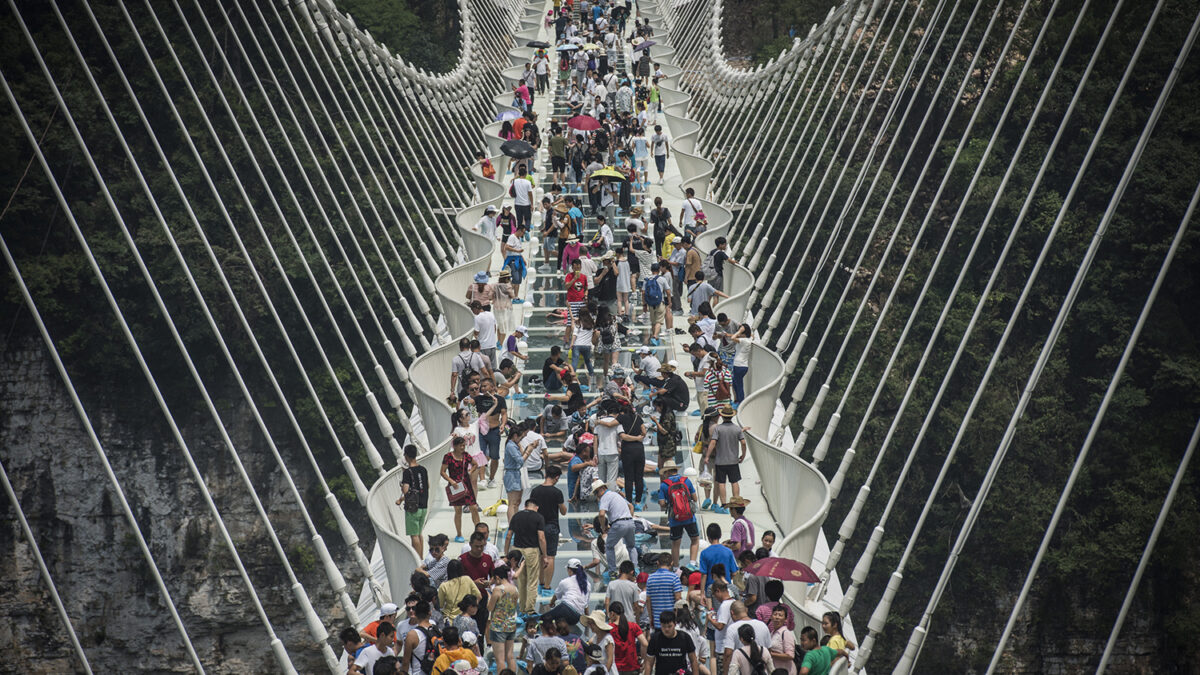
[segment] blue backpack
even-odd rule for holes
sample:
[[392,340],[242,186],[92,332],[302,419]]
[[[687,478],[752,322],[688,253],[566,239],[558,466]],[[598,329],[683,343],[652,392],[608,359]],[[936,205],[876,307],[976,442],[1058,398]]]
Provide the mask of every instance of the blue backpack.
[[644,283],[644,296],[647,305],[651,307],[659,307],[663,302],[663,296],[662,289],[658,281],[659,276],[655,275],[646,279]]

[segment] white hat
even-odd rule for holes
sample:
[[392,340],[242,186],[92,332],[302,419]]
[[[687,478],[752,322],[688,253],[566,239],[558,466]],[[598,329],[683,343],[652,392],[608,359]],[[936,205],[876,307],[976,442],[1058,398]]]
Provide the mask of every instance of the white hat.
[[472,671],[472,667],[468,661],[464,659],[458,659],[451,663],[448,669],[460,674],[468,673]]
[[461,636],[461,640],[464,645],[474,645],[477,641],[477,637],[475,633],[471,631],[465,631]]
[[696,468],[690,466],[686,468],[682,471],[684,476],[690,478],[698,478],[699,474]]
[[381,606],[380,611],[380,617],[397,614],[398,610],[398,606],[393,603],[386,603]]
[[516,332],[520,333],[524,335],[528,335],[528,328],[524,325],[520,325],[516,328]]
[[575,569],[583,567],[583,563],[577,558],[570,558],[567,563],[567,569]]
[[592,482],[591,487],[593,493],[601,488],[608,488],[604,481],[597,479]]
[[493,205],[488,205],[485,209],[485,213],[493,213],[497,211],[497,208]]
[[637,351],[637,353],[642,354],[649,354],[651,351],[649,347],[647,346],[641,346]]
[[668,361],[666,365],[667,365],[673,368],[678,368],[678,361],[674,359]]

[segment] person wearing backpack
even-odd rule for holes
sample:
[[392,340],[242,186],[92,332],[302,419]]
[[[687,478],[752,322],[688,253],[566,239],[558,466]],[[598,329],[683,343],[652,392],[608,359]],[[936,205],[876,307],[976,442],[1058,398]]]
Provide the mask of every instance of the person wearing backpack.
[[650,273],[642,282],[642,292],[643,303],[650,316],[651,330],[647,339],[650,344],[660,344],[658,338],[660,330],[665,324],[667,307],[670,303],[670,282],[659,273],[660,269],[658,262],[651,264]]
[[440,656],[443,643],[439,632],[431,621],[432,606],[429,602],[422,600],[415,604],[413,610],[415,622],[404,639],[402,664],[406,664],[410,675],[431,675],[436,659]]
[[668,459],[660,466],[661,481],[658,497],[658,501],[668,514],[668,523],[672,545],[671,566],[678,567],[682,536],[686,530],[689,538],[689,560],[694,561],[698,560],[699,552],[700,535],[696,518],[696,488],[687,477],[679,475],[678,467],[673,459]]
[[[757,642],[754,627],[748,624],[742,624],[738,629],[738,638],[744,646],[733,652],[726,675],[768,675],[775,667],[767,662],[767,653],[761,645]],[[769,639],[765,646],[770,647]]]

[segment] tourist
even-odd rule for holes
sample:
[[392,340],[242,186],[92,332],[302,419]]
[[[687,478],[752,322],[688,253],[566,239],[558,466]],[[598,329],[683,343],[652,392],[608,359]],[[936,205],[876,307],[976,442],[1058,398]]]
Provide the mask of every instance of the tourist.
[[714,512],[727,515],[729,510],[722,508],[725,498],[725,482],[731,484],[731,498],[740,497],[739,483],[741,479],[740,464],[746,458],[747,446],[742,427],[732,421],[736,413],[731,407],[727,406],[720,409],[721,423],[713,426],[711,439],[708,443],[703,460],[714,467],[714,478],[716,503],[713,507]]
[[[661,460],[660,472],[662,477],[658,493],[658,501],[667,513],[672,548],[670,566],[678,566],[682,538],[685,531],[689,538],[689,560],[696,561],[698,557],[700,537],[696,516],[697,499],[695,486],[689,479],[678,474],[678,467],[673,459]],[[662,446],[660,441],[660,457],[665,457],[662,453]]]
[[629,620],[637,622],[638,618],[637,613],[640,590],[635,580],[637,575],[636,568],[632,561],[622,561],[618,567],[618,577],[609,582],[606,590],[605,601],[605,609],[608,610],[614,603],[618,603],[623,609],[625,617]]
[[657,568],[648,578],[646,583],[647,605],[652,628],[660,628],[661,616],[665,611],[673,610],[677,601],[682,599],[683,587],[678,576],[671,570],[672,560],[664,555],[659,555],[657,562]]
[[726,505],[734,519],[730,531],[731,550],[738,554],[740,560],[743,554],[749,554],[753,559],[754,555],[755,534],[754,526],[745,515],[745,508],[751,501],[740,496],[736,496],[727,501]]
[[412,444],[407,444],[403,449],[406,465],[402,472],[401,481],[402,496],[396,500],[396,505],[402,505],[405,513],[405,530],[419,558],[424,556],[422,531],[425,523],[429,498],[429,481],[427,469],[417,462],[418,448]]
[[[634,551],[636,546],[636,532],[632,519],[633,514],[631,506],[617,491],[608,489],[608,485],[602,480],[595,480],[591,486],[591,492],[597,497],[600,523],[607,539],[606,556],[607,565],[610,570],[617,568],[617,541],[623,542],[628,551]],[[611,575],[606,571],[603,576],[606,584]]]
[[438,586],[438,605],[442,612],[445,619],[452,622],[460,613],[459,604],[464,597],[471,596],[480,597],[479,591],[474,581],[467,573],[465,567],[460,559],[450,559],[447,564],[447,580]]
[[543,621],[556,621],[560,619],[566,620],[570,624],[574,624],[586,613],[589,602],[589,592],[590,586],[584,565],[578,558],[571,558],[567,563],[567,574],[556,587],[550,601],[550,608],[539,619]]
[[463,644],[460,631],[455,626],[450,626],[443,629],[441,633],[442,646],[441,651],[432,668],[431,675],[440,675],[450,668],[451,664],[459,660],[466,660],[472,669],[478,666],[478,658],[472,649]]
[[663,186],[666,162],[669,158],[670,146],[667,136],[663,133],[663,129],[661,125],[655,125],[654,130],[654,134],[650,139],[651,144],[658,176],[658,184]]
[[519,592],[509,579],[510,569],[507,565],[500,565],[491,572],[491,585],[489,592],[488,614],[490,619],[488,640],[492,645],[492,650],[497,668],[517,672],[517,665],[514,647],[514,643],[519,607]]
[[378,629],[376,640],[361,650],[353,660],[353,672],[368,675],[374,675],[376,665],[382,658],[395,655],[395,628],[389,624],[381,624]]
[[835,649],[828,646],[820,646],[817,633],[811,626],[805,626],[801,632],[801,648],[805,651],[799,675],[828,675],[834,660],[840,657],[847,657],[848,653],[843,649]]
[[430,638],[434,633],[435,625],[431,618],[433,609],[428,601],[420,600],[413,608],[415,622],[405,636],[403,642],[403,655],[401,659],[402,667],[407,666],[406,670],[410,673],[423,672],[421,664],[427,650],[431,647]]
[[658,617],[660,629],[653,634],[648,643],[644,671],[645,675],[677,675],[682,674],[701,675],[696,646],[687,634],[676,630],[676,615],[673,609],[662,612]]
[[[554,464],[544,468],[544,479],[541,485],[533,488],[528,498],[538,504],[538,513],[544,518],[544,529],[546,544],[546,554],[552,561],[557,552],[560,532],[560,516],[568,513],[563,493],[557,486],[563,470]],[[553,561],[542,569],[540,577],[539,595],[550,595],[550,585],[554,572]]]
[[483,305],[476,301],[472,301],[469,306],[474,316],[474,338],[480,342],[480,351],[487,360],[489,369],[494,368],[496,363],[496,348],[500,338],[496,319],[489,305]]
[[614,644],[614,655],[615,667],[620,675],[637,675],[640,671],[640,658],[647,644],[647,640],[637,624],[629,620],[625,612],[625,608],[621,602],[614,602],[607,607],[607,622],[614,627],[610,634]]
[[[724,576],[724,581],[728,582],[732,580],[732,570],[736,569],[736,559],[732,551],[721,542],[722,529],[718,523],[709,523],[706,528],[706,535],[710,545],[700,553],[699,560],[700,572],[706,575],[706,589],[720,576]],[[722,566],[721,575],[717,575],[713,568],[718,565]]]
[[[582,618],[581,623],[590,630],[591,636],[587,653],[589,659],[596,658],[598,663],[604,666],[605,675],[618,675],[615,662],[615,644],[611,633],[613,626],[607,620],[602,610],[596,610]],[[591,647],[599,648],[598,658],[594,655],[596,650]]]
[[788,612],[786,607],[777,606],[770,612],[770,621],[768,626],[771,633],[771,643],[769,647],[769,651],[774,669],[782,669],[787,671],[788,675],[796,675],[796,667],[794,657],[796,644],[795,646],[794,626],[789,628],[788,621]]
[[764,648],[769,648],[771,640],[761,641],[757,638],[755,629],[751,625],[742,624],[738,629],[738,637],[742,646],[732,652],[727,671],[727,675],[752,675],[760,670],[764,672],[769,672],[774,668],[768,660],[769,655]]
[[830,611],[823,614],[821,623],[824,634],[829,636],[828,646],[836,650],[855,650],[855,644],[847,640],[842,634],[842,622],[840,613],[836,611]]
[[[557,633],[554,622],[542,619],[539,626],[539,633],[533,637],[528,639],[524,653],[526,664],[526,670],[535,672],[544,664],[548,651],[560,656],[566,651],[566,643]],[[535,622],[527,618],[526,626],[534,626]]]

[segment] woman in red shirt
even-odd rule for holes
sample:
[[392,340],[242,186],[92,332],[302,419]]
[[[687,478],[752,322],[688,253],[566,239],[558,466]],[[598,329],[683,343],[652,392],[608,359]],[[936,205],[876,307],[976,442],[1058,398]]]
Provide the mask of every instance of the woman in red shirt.
[[637,675],[641,668],[641,656],[648,645],[648,641],[640,628],[637,624],[628,622],[626,618],[623,605],[619,602],[611,602],[608,607],[608,620],[614,627],[610,634],[614,642],[614,664],[620,675]]
[[588,285],[587,277],[581,271],[581,264],[578,258],[571,261],[571,267],[572,271],[567,274],[565,278],[566,297],[570,313],[570,320],[567,324],[565,339],[567,345],[572,345],[572,333],[573,323],[578,319],[579,313],[586,305]]

